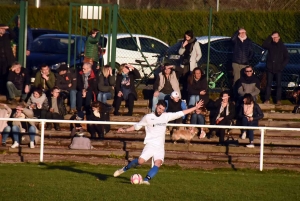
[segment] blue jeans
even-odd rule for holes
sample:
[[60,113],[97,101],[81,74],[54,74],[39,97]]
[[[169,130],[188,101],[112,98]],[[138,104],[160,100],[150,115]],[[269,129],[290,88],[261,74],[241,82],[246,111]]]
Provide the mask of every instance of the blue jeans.
[[205,124],[205,120],[203,116],[204,115],[193,113],[195,114],[192,114],[190,122],[190,124],[195,124],[204,125]]
[[112,98],[112,94],[109,92],[99,92],[97,98],[97,100],[103,103],[105,103]]
[[9,126],[7,126],[3,129],[2,134],[2,143],[6,143],[7,138],[9,135],[11,131],[11,127]]
[[189,97],[189,101],[188,105],[189,109],[190,107],[194,107],[197,101],[198,102],[200,100],[200,96],[198,95],[192,95]]
[[164,100],[165,98],[168,94],[165,94],[161,92],[158,93],[160,94],[156,97],[153,96],[152,105],[152,112],[154,112],[156,108],[156,106],[159,100]]
[[280,73],[275,73],[267,72],[267,81],[266,92],[265,99],[266,101],[270,99],[271,95],[271,89],[274,76],[275,76],[276,80],[276,89],[277,87],[276,96],[276,101],[281,101],[282,89],[281,83],[282,81],[282,75],[281,71]]
[[77,90],[70,90],[70,107],[71,109],[75,109],[76,107],[76,98]]
[[[12,126],[12,132],[14,141],[15,141],[19,143],[19,139],[20,129],[18,126]],[[36,128],[34,126],[30,126],[28,130],[29,135],[31,143],[32,142],[34,142],[36,133]]]
[[[250,127],[254,126],[258,126],[258,121],[248,121],[247,117],[243,117],[242,120],[242,126],[252,126]],[[253,142],[254,138],[254,131],[252,130],[246,129],[248,130],[245,130],[242,132],[246,131],[246,132],[248,135],[250,142]]]
[[13,83],[14,82],[9,81],[6,83],[7,91],[8,89],[9,98],[11,99],[15,99],[16,95],[17,97],[21,97],[22,100],[25,100],[27,96],[27,94],[23,93],[23,90],[18,90]]

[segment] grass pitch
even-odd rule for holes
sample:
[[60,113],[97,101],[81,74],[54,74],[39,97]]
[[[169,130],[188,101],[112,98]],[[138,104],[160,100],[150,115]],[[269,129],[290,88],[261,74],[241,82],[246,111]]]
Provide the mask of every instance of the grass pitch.
[[266,200],[274,201],[281,200],[300,200],[300,173],[288,171],[267,171],[261,172],[253,170],[213,170],[209,171],[203,170],[184,170],[180,168],[172,167],[165,167],[161,168],[155,178],[150,181],[151,186],[139,185],[132,185],[130,182],[130,176],[136,172],[145,176],[150,167],[132,169],[117,178],[112,176],[115,170],[121,167],[105,166],[96,166],[84,164],[66,163],[50,163],[48,164],[0,164],[0,201],[10,200],[31,201],[37,200],[46,201],[59,200],[86,201],[90,200],[135,201],[150,200],[171,201],[178,200],[182,201],[205,200],[257,200],[255,201]]

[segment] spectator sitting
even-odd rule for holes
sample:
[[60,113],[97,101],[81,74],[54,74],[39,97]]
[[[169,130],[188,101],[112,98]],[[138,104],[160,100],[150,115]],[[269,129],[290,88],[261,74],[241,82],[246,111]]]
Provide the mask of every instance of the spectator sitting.
[[[46,118],[49,119],[56,119],[63,120],[67,112],[64,104],[64,100],[62,96],[60,94],[60,90],[58,87],[54,87],[51,93],[52,95],[53,96],[48,99],[49,106],[49,110],[46,115]],[[55,130],[59,131],[61,130],[59,124],[60,123],[53,123],[55,128]],[[52,123],[47,123],[46,130],[51,130],[52,128]]]
[[39,88],[38,87],[42,89],[42,91],[48,95],[49,95],[51,89],[54,87],[55,83],[55,77],[54,73],[50,71],[49,67],[45,64],[44,64],[42,65],[41,66],[41,70],[36,73],[35,80],[33,85],[35,88]]
[[260,82],[257,76],[253,74],[253,67],[251,66],[246,66],[244,69],[244,76],[242,76],[238,82],[237,86],[238,90],[238,96],[239,94],[238,103],[240,104],[244,98],[244,95],[247,93],[251,94],[253,97],[254,101],[256,101],[258,96],[260,92]]
[[44,119],[46,118],[46,114],[49,107],[48,102],[48,100],[45,94],[42,90],[43,89],[37,88],[33,90],[33,92],[27,102],[28,107],[33,111],[34,117],[42,119]]
[[[202,109],[201,111],[202,108],[198,108],[200,109],[196,109],[194,113],[192,113],[190,121],[190,124],[200,125],[204,125],[205,123],[205,118],[201,113]],[[206,133],[202,127],[201,130],[199,138],[205,138],[206,134]]]
[[[2,146],[6,147],[6,140],[8,136],[11,131],[11,127],[7,124],[7,121],[3,120],[1,120],[0,123],[0,129],[1,133],[0,136],[2,133]],[[0,118],[9,118],[12,112],[11,108],[6,105],[7,104],[2,104],[0,103],[4,108],[5,109],[0,109]]]
[[[101,106],[99,102],[94,102],[91,104],[92,112],[88,117],[87,115],[87,120],[92,121],[104,121],[103,116],[101,114]],[[87,129],[88,127],[88,131],[91,135],[91,138],[94,139],[96,138],[96,133],[98,134],[98,138],[101,139],[105,138],[104,137],[104,125],[98,124],[88,124]]]
[[[12,131],[14,142],[14,143],[11,147],[11,148],[15,148],[19,147],[19,134],[21,133],[25,133],[26,131],[29,133],[30,141],[30,148],[34,148],[35,147],[34,144],[35,137],[37,130],[33,122],[20,122],[16,120],[17,121],[13,121]],[[16,107],[16,111],[14,115],[13,113],[13,118],[25,119],[27,117],[24,112],[24,108],[21,104]]]
[[[167,108],[166,107],[166,112],[176,112],[181,111],[187,109],[187,107],[185,101],[182,100],[181,101],[179,92],[175,91],[173,91],[170,96],[169,100],[166,100]],[[169,122],[170,123],[181,124],[183,122],[184,116]],[[170,129],[172,132],[172,127]]]
[[[219,125],[231,125],[232,119],[234,118],[235,114],[235,107],[233,103],[230,100],[229,92],[225,91],[223,91],[222,93],[221,91],[220,97],[215,103],[215,110],[216,108],[215,116],[213,119],[212,124]],[[224,146],[225,129],[216,129],[215,132],[217,132],[219,135],[219,142],[218,146]]]
[[115,77],[112,72],[112,68],[108,65],[106,65],[102,68],[102,72],[99,75],[98,89],[99,91],[97,98],[97,100],[103,103],[106,103],[107,101],[107,100],[115,98],[114,97],[115,92],[114,90],[115,82]]
[[195,68],[194,68],[191,75],[189,76],[188,81],[188,91],[189,101],[188,106],[189,108],[192,107],[201,99],[204,101],[204,105],[208,104],[209,98],[207,91],[208,87],[207,82],[207,80],[202,70],[198,67]]
[[[75,122],[75,123],[70,124],[71,136],[72,137],[74,137],[77,132],[80,133],[81,133],[85,130],[87,130],[86,125],[86,124],[83,125]],[[74,116],[71,116],[70,120],[81,121],[85,120],[85,116],[83,112],[81,111],[77,112],[79,113],[72,115]]]
[[121,103],[122,99],[123,100],[127,101],[128,108],[128,112],[125,116],[132,116],[134,104],[134,100],[137,100],[137,94],[134,83],[134,80],[137,79],[141,78],[139,71],[129,64],[122,64],[119,69],[119,71],[116,79],[116,83],[115,90],[117,95],[115,98],[115,104],[114,102],[115,108],[114,115],[118,116],[119,114],[120,116],[119,110]]
[[60,92],[62,96],[64,99],[68,97],[69,97],[70,107],[70,114],[74,114],[76,111],[76,95],[77,91],[76,89],[77,81],[76,74],[70,70],[66,64],[62,64],[57,70],[56,80],[55,85],[56,86],[60,89]]
[[89,63],[84,63],[82,69],[83,70],[79,72],[77,76],[77,93],[76,97],[77,111],[82,111],[82,107],[84,102],[84,110],[87,112],[91,111],[90,110],[90,106],[91,102],[96,100],[98,79],[97,79],[96,75],[92,69],[92,65]]
[[165,62],[163,71],[159,73],[159,74],[153,86],[154,91],[152,103],[152,110],[154,113],[158,100],[164,100],[166,96],[171,94],[173,91],[177,91],[179,94],[179,98],[181,98],[179,83],[178,79],[181,72],[178,67],[176,68],[168,63],[166,63]]
[[[239,112],[239,118],[242,119],[242,126],[246,126],[244,127],[250,126],[250,127],[254,126],[258,126],[258,121],[264,117],[264,115],[261,109],[258,104],[254,101],[254,99],[252,95],[248,93],[246,93],[243,97],[243,103]],[[242,134],[241,138],[244,139],[246,138],[246,134],[248,134],[250,143],[249,145],[245,145],[249,148],[254,148],[254,142],[253,144],[254,138],[254,131],[252,130],[247,129],[242,132]]]
[[9,98],[7,101],[7,103],[12,104],[10,103],[15,102],[15,98],[16,96],[19,97],[20,95],[20,102],[24,102],[27,97],[28,92],[29,94],[30,88],[30,78],[28,73],[26,69],[20,66],[22,65],[18,62],[14,62],[12,66],[9,71],[6,85],[8,92]]

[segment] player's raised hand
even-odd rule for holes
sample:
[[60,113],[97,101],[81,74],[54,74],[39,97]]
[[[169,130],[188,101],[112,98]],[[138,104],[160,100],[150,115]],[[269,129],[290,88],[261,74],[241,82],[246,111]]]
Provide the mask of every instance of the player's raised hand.
[[202,106],[203,108],[204,102],[201,98],[201,100],[197,102],[195,106],[196,106],[197,109],[201,108]]

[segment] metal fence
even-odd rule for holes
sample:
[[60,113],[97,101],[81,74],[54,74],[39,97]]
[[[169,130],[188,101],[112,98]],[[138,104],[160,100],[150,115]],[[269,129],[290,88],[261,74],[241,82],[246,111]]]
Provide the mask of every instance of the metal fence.
[[[167,124],[167,126],[180,127],[186,127],[207,128],[214,128],[235,129],[244,129],[259,130],[261,131],[260,146],[260,171],[263,171],[263,167],[264,147],[264,136],[266,131],[269,130],[291,131],[300,131],[300,129],[298,128],[291,128],[269,127],[253,127],[231,126],[209,125],[202,125],[182,124]],[[58,123],[67,124],[74,123],[74,121],[70,120],[57,120],[37,119],[18,119],[18,121],[25,122],[32,122],[41,123],[41,128],[40,155],[40,162],[43,162],[44,158],[44,148],[45,128],[45,124],[48,123]],[[134,125],[137,123],[135,122],[116,122],[86,121],[77,121],[76,119],[76,123],[83,124],[91,124],[118,125],[129,126]],[[13,121],[16,119],[12,118],[0,118],[1,121]]]

